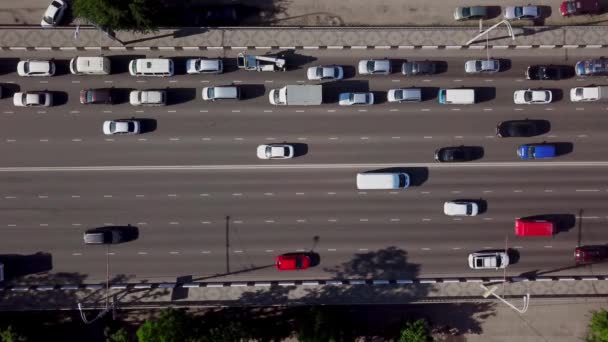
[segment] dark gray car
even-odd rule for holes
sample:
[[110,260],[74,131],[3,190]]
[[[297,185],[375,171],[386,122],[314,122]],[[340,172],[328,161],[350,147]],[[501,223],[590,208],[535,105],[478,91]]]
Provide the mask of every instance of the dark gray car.
[[84,240],[85,244],[115,244],[120,243],[124,241],[123,233],[120,229],[112,227],[103,227],[87,230],[84,234]]
[[410,62],[406,62],[402,64],[402,74],[407,76],[426,75],[436,74],[436,63],[429,61],[412,61]]

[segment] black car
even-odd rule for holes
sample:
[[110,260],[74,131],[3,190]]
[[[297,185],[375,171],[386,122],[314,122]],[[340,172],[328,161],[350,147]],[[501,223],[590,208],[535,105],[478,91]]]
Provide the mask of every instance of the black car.
[[564,78],[563,68],[559,66],[553,65],[539,65],[535,66],[529,66],[526,71],[526,78],[532,80],[559,80]]
[[84,234],[84,240],[85,244],[115,244],[120,243],[124,241],[123,234],[120,230],[112,227],[101,227],[87,230]]
[[473,160],[477,158],[479,153],[478,148],[470,146],[456,146],[452,147],[446,147],[435,150],[435,160],[439,162],[462,162],[469,161]]
[[426,75],[436,74],[436,63],[429,61],[413,61],[411,62],[407,62],[403,63],[402,68],[402,74],[407,76]]
[[80,104],[113,104],[112,89],[86,89],[80,91]]
[[530,137],[542,134],[547,130],[545,126],[548,126],[548,122],[541,120],[511,120],[509,121],[499,122],[496,128],[496,135],[499,137]]

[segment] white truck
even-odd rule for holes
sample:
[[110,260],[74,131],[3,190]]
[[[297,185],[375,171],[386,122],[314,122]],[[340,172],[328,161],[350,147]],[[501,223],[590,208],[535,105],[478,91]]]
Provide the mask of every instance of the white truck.
[[573,102],[588,102],[604,100],[608,99],[608,86],[591,86],[587,87],[579,87],[571,88],[570,93],[570,100]]
[[250,71],[286,71],[286,63],[285,59],[275,57],[267,56],[259,56],[240,53],[237,57],[237,64],[238,68],[244,69]]
[[300,106],[319,105],[322,103],[322,85],[288,85],[281,88],[272,89],[269,94],[269,100],[272,105],[296,105]]

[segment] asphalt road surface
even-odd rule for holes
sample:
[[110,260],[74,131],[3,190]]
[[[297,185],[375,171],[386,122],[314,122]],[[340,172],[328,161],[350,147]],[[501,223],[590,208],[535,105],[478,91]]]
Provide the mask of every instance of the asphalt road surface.
[[[184,75],[185,53],[175,57],[177,76],[163,79],[131,77],[126,71],[128,60],[144,56],[111,54],[114,73],[108,77],[70,75],[66,64],[74,54],[5,53],[0,74],[3,96],[0,102],[0,225],[4,253],[26,257],[42,251],[50,257],[37,274],[81,273],[87,282],[105,280],[107,259],[111,276],[132,280],[168,281],[179,279],[238,280],[303,279],[342,277],[398,278],[446,276],[500,276],[504,271],[469,271],[465,257],[469,252],[509,248],[514,263],[505,274],[577,274],[606,273],[604,264],[575,267],[572,252],[576,245],[605,243],[608,155],[605,133],[607,123],[607,103],[575,104],[569,101],[569,88],[591,84],[608,84],[605,77],[556,81],[527,81],[523,75],[528,64],[574,64],[577,59],[599,56],[603,50],[493,51],[493,57],[505,59],[506,71],[491,75],[471,76],[463,74],[466,59],[485,58],[485,51],[377,51],[299,51],[286,57],[295,67],[283,74],[237,71],[233,52],[225,56],[227,73],[215,76]],[[346,80],[324,83],[324,105],[308,107],[279,107],[268,104],[268,90],[288,84],[316,83],[305,80],[305,68],[321,64],[345,65]],[[396,71],[406,55],[408,59],[430,59],[444,62],[443,72],[435,76],[407,78],[397,71],[389,76],[361,76],[354,74],[358,59],[390,57]],[[356,172],[396,168],[410,172],[415,186],[403,191],[357,191],[355,185]],[[107,225],[130,225],[139,231],[136,240],[109,247],[83,246],[82,234],[86,229]],[[496,138],[495,127],[500,121],[526,118],[549,120],[551,130],[535,138]],[[557,234],[551,238],[517,238],[513,232],[514,218],[547,214],[559,221]],[[518,144],[544,141],[557,142],[569,147],[555,160],[531,162],[518,160],[515,151]],[[434,149],[455,145],[483,146],[484,154],[479,161],[455,165],[433,163]],[[319,264],[307,271],[278,273],[272,266],[276,254],[308,250],[318,254]],[[55,58],[60,75],[48,78],[21,78],[14,71],[19,58]],[[104,136],[100,130],[103,120],[134,117],[148,120],[148,133],[134,136]],[[60,105],[45,109],[17,108],[12,106],[13,91],[52,90]],[[471,106],[439,105],[435,96],[439,87],[475,87],[482,102]],[[298,144],[299,156],[291,160],[261,161],[254,156],[257,144],[285,141]],[[132,107],[125,100],[130,89],[165,89],[169,90],[169,107]],[[83,106],[77,101],[80,88],[114,87],[123,99],[120,104]],[[202,86],[236,84],[243,89],[245,100],[208,103],[200,99]],[[443,215],[442,202],[455,199],[475,199],[484,204],[484,212],[476,217],[454,218]],[[514,106],[513,90],[540,87],[553,90],[556,102],[546,105]],[[422,86],[426,101],[416,104],[388,104],[384,95],[389,88]],[[336,100],[340,91],[373,91],[381,103],[366,107],[339,107]],[[5,265],[8,275],[20,273]]]

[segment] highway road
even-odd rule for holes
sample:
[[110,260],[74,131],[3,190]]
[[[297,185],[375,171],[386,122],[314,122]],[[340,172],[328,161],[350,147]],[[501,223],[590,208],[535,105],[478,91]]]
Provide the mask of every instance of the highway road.
[[[143,56],[110,54],[116,74],[106,77],[77,77],[67,73],[67,61],[75,54],[52,53],[63,74],[49,78],[19,78],[13,71],[19,57],[51,57],[41,52],[4,53],[0,79],[5,94],[0,102],[0,225],[4,243],[3,254],[30,255],[40,251],[52,254],[52,273],[82,273],[88,281],[102,281],[106,275],[106,254],[110,252],[110,273],[134,280],[168,281],[190,276],[195,280],[312,279],[338,277],[407,277],[503,275],[503,271],[472,271],[467,268],[466,255],[477,250],[509,247],[519,259],[505,274],[578,274],[605,273],[605,265],[574,267],[572,252],[577,244],[597,244],[605,241],[608,154],[605,134],[608,104],[570,104],[568,91],[573,86],[608,83],[605,78],[528,81],[522,76],[529,63],[575,64],[576,59],[600,56],[603,50],[513,50],[493,51],[493,57],[511,60],[508,70],[492,75],[464,76],[464,60],[485,57],[485,51],[377,51],[353,50],[348,53],[329,51],[299,51],[287,59],[298,63],[298,68],[284,73],[260,73],[235,70],[233,51],[226,55],[228,73],[216,76],[179,75],[166,79],[134,78],[126,73],[127,60]],[[278,107],[268,104],[268,89],[288,84],[313,83],[305,80],[305,67],[321,64],[347,65],[345,81],[323,83],[327,104],[314,107]],[[79,89],[114,86],[125,97],[129,90],[169,88],[171,106],[138,108],[123,103],[112,106],[86,106],[78,104]],[[372,56],[404,61],[404,57],[445,61],[445,72],[431,77],[406,78],[398,73],[370,77],[354,75],[357,60]],[[381,98],[389,88],[422,86],[427,100],[417,104],[390,104],[345,108],[335,102],[340,91],[373,91]],[[415,186],[405,191],[356,191],[355,173],[393,167],[411,171]],[[82,245],[82,232],[91,227],[129,224],[139,229],[138,239],[108,248]],[[551,129],[547,134],[529,139],[502,139],[495,137],[495,126],[500,121],[525,118],[550,120]],[[560,219],[560,232],[552,238],[516,238],[513,233],[514,218],[533,215],[552,215]],[[521,143],[543,141],[570,143],[573,150],[549,162],[519,162],[514,149]],[[433,151],[441,146],[460,145],[483,146],[483,159],[462,165],[433,164]],[[278,273],[272,266],[274,255],[301,250],[318,252],[320,264],[305,272]],[[43,110],[13,108],[9,92],[45,89],[57,92],[61,105]],[[101,123],[109,118],[147,118],[152,131],[142,135],[106,137],[101,134]],[[439,87],[476,87],[484,102],[469,106],[440,106],[434,94]],[[262,161],[254,157],[257,144],[283,141],[298,143],[302,155],[292,160]],[[442,202],[460,198],[477,199],[487,202],[487,210],[477,217],[457,219],[442,215]],[[201,87],[234,83],[244,87],[245,101],[206,103],[200,98]],[[517,106],[512,103],[513,90],[541,87],[555,90],[557,101],[549,105]],[[176,57],[178,72],[182,68],[188,52]]]

